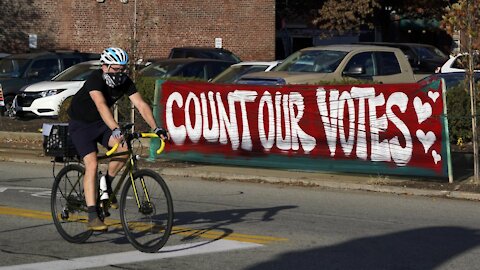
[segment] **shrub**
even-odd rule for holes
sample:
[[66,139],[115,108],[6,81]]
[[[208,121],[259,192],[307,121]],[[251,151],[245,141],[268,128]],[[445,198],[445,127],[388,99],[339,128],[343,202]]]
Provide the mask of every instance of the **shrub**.
[[58,120],[61,122],[67,122],[69,121],[69,117],[67,111],[70,105],[72,98],[73,97],[68,97],[68,98],[64,100],[60,106],[58,114]]
[[[460,137],[464,142],[472,142],[472,124],[471,111],[470,96],[468,92],[468,82],[462,82],[456,86],[452,87],[448,89],[446,97],[447,103],[447,114],[449,130],[449,139],[451,143],[456,143]],[[477,116],[480,109],[477,103]],[[477,85],[477,90],[480,85]]]

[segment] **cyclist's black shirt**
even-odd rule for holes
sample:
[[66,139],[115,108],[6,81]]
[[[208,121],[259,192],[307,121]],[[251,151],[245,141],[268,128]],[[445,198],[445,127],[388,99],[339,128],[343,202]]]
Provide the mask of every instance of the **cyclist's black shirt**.
[[93,100],[92,99],[89,92],[93,90],[101,91],[105,98],[107,104],[110,108],[119,99],[124,95],[129,96],[137,92],[137,90],[132,80],[129,78],[121,85],[111,89],[106,83],[102,77],[103,72],[101,69],[95,71],[88,77],[83,86],[74,96],[68,110],[68,114],[71,119],[83,122],[90,123],[98,121],[102,119]]

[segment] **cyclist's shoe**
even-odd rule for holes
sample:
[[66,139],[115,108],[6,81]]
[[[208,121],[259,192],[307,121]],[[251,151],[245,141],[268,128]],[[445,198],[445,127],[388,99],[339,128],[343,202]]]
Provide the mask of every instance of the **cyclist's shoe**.
[[97,217],[92,220],[89,220],[87,226],[88,229],[96,231],[104,231],[108,229],[108,226]]
[[118,200],[117,202],[116,196],[113,196],[111,200],[111,202],[110,207],[114,209],[118,209],[119,207]]

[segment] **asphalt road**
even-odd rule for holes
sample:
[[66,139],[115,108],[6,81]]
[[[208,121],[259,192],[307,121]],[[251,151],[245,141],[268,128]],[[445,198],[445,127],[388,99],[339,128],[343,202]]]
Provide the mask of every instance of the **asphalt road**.
[[49,191],[52,181],[52,167],[46,165],[0,162],[0,269],[215,269],[419,269],[477,269],[480,264],[480,206],[478,202],[354,191],[335,191],[316,188],[287,187],[275,185],[204,180],[169,176],[166,180],[172,192],[176,212],[174,234],[161,252],[154,254],[143,254],[136,251],[125,239],[122,230],[111,228],[108,233],[94,235],[86,244],[71,244],[64,241],[57,233],[49,215]]

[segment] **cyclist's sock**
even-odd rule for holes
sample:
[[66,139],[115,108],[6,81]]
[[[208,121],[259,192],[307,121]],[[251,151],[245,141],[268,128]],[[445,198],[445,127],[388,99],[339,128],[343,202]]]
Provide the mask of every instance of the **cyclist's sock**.
[[107,190],[108,194],[112,194],[113,193],[112,184],[114,177],[115,176],[111,176],[107,173],[105,177],[107,186]]
[[[112,183],[115,176],[111,176],[107,173],[105,178],[106,178],[107,187],[107,191],[110,196],[113,194]],[[112,204],[116,204],[117,202],[116,196],[113,196],[111,199]]]
[[88,206],[87,208],[88,216],[88,220],[90,221],[98,217],[96,206]]

